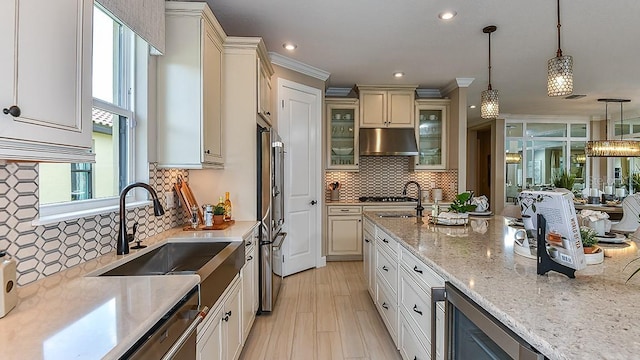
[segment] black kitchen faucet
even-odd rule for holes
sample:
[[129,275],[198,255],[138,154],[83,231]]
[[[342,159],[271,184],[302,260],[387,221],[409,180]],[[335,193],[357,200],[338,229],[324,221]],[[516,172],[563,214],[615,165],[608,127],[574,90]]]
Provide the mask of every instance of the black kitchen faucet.
[[418,196],[417,197],[418,201],[416,209],[417,213],[417,217],[420,218],[422,217],[422,212],[424,209],[421,202],[421,188],[419,183],[415,181],[407,181],[409,182],[405,183],[404,188],[402,193],[405,197],[407,194],[407,188],[409,184],[415,184],[417,188],[418,192]]

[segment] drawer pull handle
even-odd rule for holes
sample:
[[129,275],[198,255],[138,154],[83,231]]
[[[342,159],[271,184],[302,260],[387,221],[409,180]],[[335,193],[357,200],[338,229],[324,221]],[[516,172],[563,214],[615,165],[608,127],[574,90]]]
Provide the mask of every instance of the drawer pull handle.
[[388,273],[389,269],[385,266],[382,266],[382,270],[387,271]]
[[342,209],[339,211],[344,212],[348,212],[351,210],[347,209]]
[[369,243],[370,241],[370,240],[365,238],[365,240],[364,238],[365,242]]
[[414,360],[418,360],[416,355],[415,357],[414,355]]
[[252,242],[250,241],[248,241],[245,246],[248,247],[252,245]]
[[232,314],[232,312],[230,311],[224,314],[226,315],[222,318],[223,321],[228,322],[230,317]]
[[385,303],[387,302],[383,302],[383,304],[381,305],[384,309],[388,310],[389,308],[387,304]]
[[417,304],[414,304],[413,311],[417,313],[422,316],[423,314],[423,312],[419,310],[418,311]]
[[417,266],[414,266],[413,270],[418,273],[423,274],[423,271],[417,268]]
[[385,237],[382,241],[385,243],[389,243],[389,242]]
[[253,258],[253,256],[248,256],[247,261],[251,261]]

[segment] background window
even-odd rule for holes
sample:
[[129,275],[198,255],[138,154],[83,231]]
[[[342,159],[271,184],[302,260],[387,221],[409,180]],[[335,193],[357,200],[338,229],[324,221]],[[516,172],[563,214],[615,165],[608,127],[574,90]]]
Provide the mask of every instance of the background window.
[[40,164],[40,205],[55,204],[84,200],[118,198],[121,189],[130,182],[133,171],[130,150],[133,146],[133,113],[131,107],[131,81],[133,74],[133,33],[115,20],[99,7],[94,6],[93,38],[93,68],[92,79],[93,107],[92,111],[93,129],[92,134],[95,163],[68,164],[58,164],[44,163]]

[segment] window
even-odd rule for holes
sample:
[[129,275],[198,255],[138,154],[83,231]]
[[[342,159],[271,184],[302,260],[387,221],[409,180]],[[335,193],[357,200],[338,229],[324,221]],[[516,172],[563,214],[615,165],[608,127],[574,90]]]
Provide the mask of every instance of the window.
[[40,217],[54,216],[63,213],[81,212],[85,210],[118,206],[119,192],[134,179],[133,154],[135,133],[132,94],[135,58],[135,35],[98,6],[95,6],[93,24],[93,64],[92,81],[93,107],[92,111],[93,127],[92,135],[95,163],[61,164],[41,163],[39,168]]

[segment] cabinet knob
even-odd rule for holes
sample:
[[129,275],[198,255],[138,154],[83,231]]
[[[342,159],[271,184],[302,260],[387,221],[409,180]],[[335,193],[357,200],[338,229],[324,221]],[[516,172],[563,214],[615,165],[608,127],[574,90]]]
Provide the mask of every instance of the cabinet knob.
[[225,313],[225,315],[222,319],[223,321],[228,322],[230,317],[232,313],[230,310],[229,312]]
[[7,108],[5,108],[2,110],[5,115],[10,115],[14,117],[19,117],[21,113],[21,111],[19,107],[15,105],[14,105]]
[[310,205],[314,205],[317,204],[317,201],[313,200],[310,202]]
[[270,112],[266,112],[266,115],[270,116],[272,114]]
[[210,154],[212,152],[209,150],[205,150],[206,155],[207,154]]

